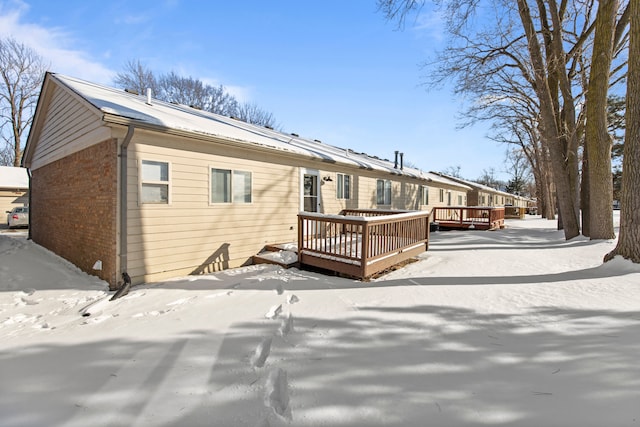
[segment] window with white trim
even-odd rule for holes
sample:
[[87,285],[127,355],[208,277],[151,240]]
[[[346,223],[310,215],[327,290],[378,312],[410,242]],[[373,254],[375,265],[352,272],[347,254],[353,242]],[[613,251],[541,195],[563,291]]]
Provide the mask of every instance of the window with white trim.
[[458,206],[462,206],[463,204],[462,195],[458,195]]
[[422,185],[421,188],[420,200],[420,204],[425,206],[429,204],[429,187],[425,185]]
[[376,200],[378,205],[391,205],[391,181],[387,180],[377,179],[377,195]]
[[347,199],[345,200],[351,199],[350,195],[351,181],[351,176],[349,175],[337,173],[337,180],[336,195],[337,199]]
[[141,160],[140,177],[140,204],[168,204],[170,191],[169,171],[170,167],[168,162],[145,160]]
[[445,195],[444,189],[439,189],[439,202],[442,203],[444,202],[444,193]]
[[235,170],[211,168],[210,183],[210,199],[211,203],[230,203],[247,204],[252,202],[252,173],[247,171],[239,171]]

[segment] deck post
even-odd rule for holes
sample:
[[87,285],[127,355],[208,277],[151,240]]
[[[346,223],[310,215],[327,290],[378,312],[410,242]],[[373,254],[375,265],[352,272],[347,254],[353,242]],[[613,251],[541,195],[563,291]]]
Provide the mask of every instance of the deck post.
[[361,271],[361,277],[366,277],[367,262],[370,255],[369,244],[369,234],[370,230],[369,225],[366,221],[362,226],[363,227],[362,240],[362,251],[360,259],[361,259],[360,269]]
[[303,217],[299,216],[298,217],[298,252],[296,253],[300,254],[302,253],[304,237],[304,232],[303,234],[304,227],[304,223],[305,219]]

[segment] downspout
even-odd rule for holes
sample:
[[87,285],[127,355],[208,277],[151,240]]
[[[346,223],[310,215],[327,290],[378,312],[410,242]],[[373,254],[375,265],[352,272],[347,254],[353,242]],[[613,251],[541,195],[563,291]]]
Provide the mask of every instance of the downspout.
[[134,133],[134,126],[130,125],[121,145],[120,156],[120,271],[123,278],[127,275],[127,247],[128,243],[127,236],[128,232],[127,213],[127,150]]

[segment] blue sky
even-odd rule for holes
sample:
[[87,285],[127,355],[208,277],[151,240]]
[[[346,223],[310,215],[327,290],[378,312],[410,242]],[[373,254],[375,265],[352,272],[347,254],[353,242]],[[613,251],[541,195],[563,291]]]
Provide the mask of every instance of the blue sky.
[[425,9],[420,17],[408,21],[401,32],[378,11],[375,0],[214,0],[116,1],[66,0],[62,2],[47,0],[30,1],[0,0],[0,37],[12,36],[38,51],[51,65],[51,71],[109,85],[128,60],[139,60],[158,74],[172,71],[216,85],[222,84],[240,100],[252,102],[273,113],[283,130],[332,144],[392,160],[394,150],[405,152],[405,161],[424,170],[440,171],[460,165],[463,177],[474,179],[493,166],[498,177],[507,179],[503,166],[505,147],[486,138],[486,125],[456,130],[461,103],[447,88],[427,92],[422,85],[425,71],[419,66],[443,44],[441,21]]

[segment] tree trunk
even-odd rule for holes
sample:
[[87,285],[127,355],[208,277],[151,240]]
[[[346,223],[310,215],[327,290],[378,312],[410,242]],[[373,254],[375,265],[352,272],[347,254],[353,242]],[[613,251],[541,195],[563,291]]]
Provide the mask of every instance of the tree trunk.
[[545,150],[543,154],[545,167],[544,167],[542,177],[543,175],[544,198],[543,217],[549,220],[556,220],[556,210],[554,200],[555,200],[553,187],[548,156]]
[[[557,90],[555,94],[556,101],[554,101],[546,71],[547,71],[536,32],[526,0],[518,0],[518,9],[524,29],[528,44],[528,48],[535,75],[535,83],[534,87],[540,103],[540,114],[542,122],[543,142],[548,145],[559,210],[561,215],[565,238],[568,240],[579,235],[577,196],[577,170],[577,160],[576,153],[572,151],[575,135],[567,135],[560,133],[561,126],[556,119],[560,116],[553,104],[557,105]],[[557,76],[561,67],[554,62],[562,56],[557,51],[554,58],[547,58],[551,62],[549,73]],[[574,100],[572,99],[565,99],[565,104]]]
[[610,253],[605,256],[605,262],[619,255],[636,263],[640,263],[640,190],[640,139],[640,89],[640,0],[630,0],[630,40],[629,44],[626,107],[626,125],[623,164],[619,237],[616,248]]
[[611,239],[615,238],[612,215],[613,194],[611,164],[611,139],[608,133],[607,124],[607,101],[611,62],[613,53],[613,42],[616,14],[618,7],[618,0],[600,0],[598,8],[590,75],[586,100],[586,123],[585,148],[588,153],[588,168],[589,212],[583,212],[583,216],[589,215],[589,235],[591,239]]
[[582,235],[589,237],[590,235],[590,194],[589,183],[590,175],[589,177],[588,145],[585,143],[583,151],[582,170],[581,195],[580,199],[582,227]]

